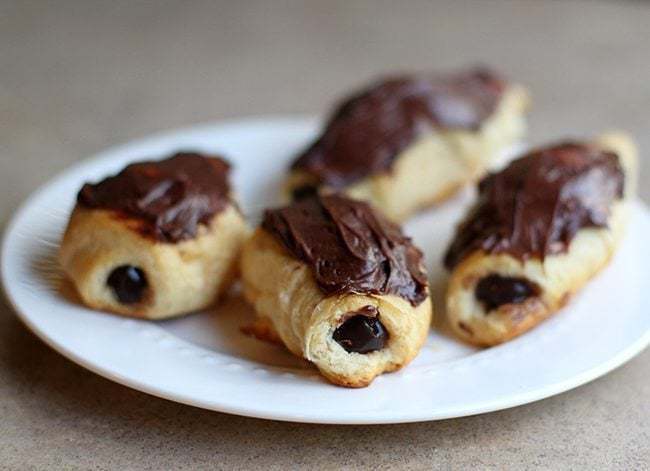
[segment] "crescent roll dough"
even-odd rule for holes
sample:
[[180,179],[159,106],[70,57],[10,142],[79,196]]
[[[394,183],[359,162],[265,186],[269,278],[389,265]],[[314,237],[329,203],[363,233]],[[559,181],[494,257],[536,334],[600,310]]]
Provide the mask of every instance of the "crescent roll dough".
[[[129,222],[116,217],[108,211],[77,208],[73,212],[60,249],[60,262],[67,275],[72,281],[84,303],[93,308],[139,318],[162,319],[199,310],[212,305],[230,286],[236,273],[236,264],[241,245],[247,234],[247,227],[238,210],[232,206],[215,216],[209,225],[200,227],[198,235],[192,239],[172,244],[152,240],[129,228]],[[107,282],[112,272],[122,266],[137,267],[145,276],[148,283],[142,301],[131,303],[121,303]]]

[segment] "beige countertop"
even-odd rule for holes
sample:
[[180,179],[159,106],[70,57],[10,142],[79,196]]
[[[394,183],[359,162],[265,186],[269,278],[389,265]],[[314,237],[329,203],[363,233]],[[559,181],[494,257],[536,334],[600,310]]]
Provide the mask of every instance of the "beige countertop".
[[[592,1],[286,2],[185,2],[5,1],[0,3],[0,222],[4,225],[17,205],[36,187],[72,163],[106,147],[156,131],[211,120],[249,115],[322,112],[339,94],[384,70],[447,68],[478,61],[493,64],[530,86],[536,104],[531,117],[532,142],[568,135],[590,134],[616,126],[631,131],[644,150],[650,149],[650,3],[641,1]],[[235,417],[176,404],[122,387],[82,369],[45,346],[19,322],[4,301],[0,305],[0,469],[101,469],[298,468],[435,468],[650,469],[650,349],[605,377],[570,392],[526,406],[480,416],[420,424],[385,426],[325,426],[292,424]],[[650,164],[642,173],[641,197],[650,202]]]

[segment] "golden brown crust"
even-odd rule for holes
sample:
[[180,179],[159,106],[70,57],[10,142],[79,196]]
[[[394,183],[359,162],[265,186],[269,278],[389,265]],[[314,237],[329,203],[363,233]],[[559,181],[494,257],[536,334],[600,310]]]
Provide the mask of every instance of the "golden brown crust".
[[279,345],[284,345],[281,339],[273,327],[272,322],[265,318],[259,317],[249,324],[241,327],[240,331],[246,335],[251,336],[259,340]]

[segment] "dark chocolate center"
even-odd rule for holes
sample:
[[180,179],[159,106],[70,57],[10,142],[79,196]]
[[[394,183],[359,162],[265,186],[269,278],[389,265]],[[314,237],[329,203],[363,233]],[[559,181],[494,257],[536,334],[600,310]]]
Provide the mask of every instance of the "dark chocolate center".
[[364,354],[383,349],[388,339],[388,333],[379,319],[378,315],[374,317],[370,317],[365,314],[356,314],[344,321],[335,331],[333,335],[334,340],[338,343],[348,352],[352,352]]
[[539,294],[539,288],[533,283],[523,278],[509,277],[504,277],[496,274],[492,274],[480,280],[475,289],[475,296],[484,306],[487,311],[493,310],[503,305],[512,303],[516,304],[524,302],[526,299]]
[[307,185],[303,185],[296,188],[292,191],[292,199],[295,201],[301,200],[301,199],[314,196],[317,194],[317,189],[315,186]]
[[129,265],[122,265],[112,271],[108,278],[107,283],[112,289],[119,302],[123,304],[133,304],[141,301],[148,285],[146,277],[143,271],[136,267]]

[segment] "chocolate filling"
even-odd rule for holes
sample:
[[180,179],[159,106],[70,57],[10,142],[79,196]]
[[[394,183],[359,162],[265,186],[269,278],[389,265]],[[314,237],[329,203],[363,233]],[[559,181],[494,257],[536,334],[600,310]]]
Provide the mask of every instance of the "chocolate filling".
[[389,78],[344,101],[329,120],[322,135],[296,159],[291,168],[308,173],[318,182],[336,188],[341,188],[370,175],[389,171],[395,158],[419,137],[440,128],[477,130],[485,120],[491,116],[497,107],[505,89],[505,83],[495,72],[482,68],[476,68],[449,75],[414,75]]
[[365,306],[359,310],[350,313],[346,316],[346,320],[334,331],[333,339],[343,347],[347,352],[365,354],[383,349],[389,337],[389,335],[379,318],[378,310],[373,306]]
[[316,187],[308,185],[304,185],[294,189],[292,192],[292,198],[294,201],[309,197],[312,197],[316,195],[318,191]]
[[229,202],[229,192],[228,175],[230,167],[223,159],[191,153],[179,153],[165,160],[142,162],[129,165],[119,173],[96,184],[85,184],[78,194],[77,200],[79,205],[87,208],[111,210],[124,217],[137,219],[141,224],[137,227],[143,234],[164,242],[175,242],[196,237],[199,224],[208,224],[212,217],[226,207]]
[[533,258],[543,259],[545,255],[563,253],[579,229],[586,227],[606,227],[612,203],[623,196],[624,174],[616,155],[587,144],[566,142],[533,151],[514,161],[501,172],[488,175],[479,183],[479,200],[466,220],[458,227],[455,238],[447,251],[444,262],[447,268],[451,269],[476,250],[482,250],[488,253],[505,253],[522,260]]
[[111,287],[117,299],[123,304],[134,304],[140,302],[144,297],[148,284],[145,274],[141,269],[130,265],[123,265],[113,270],[110,274],[107,280],[107,285]]
[[374,211],[368,204],[337,195],[308,197],[286,207],[265,212],[262,227],[273,236],[296,258],[304,262],[310,267],[317,284],[325,295],[348,293],[377,294],[394,294],[407,300],[415,307],[427,297],[427,278],[422,265],[422,254],[402,232],[398,226],[390,222]]
[[480,301],[488,312],[506,304],[519,304],[531,297],[539,295],[540,291],[539,287],[534,283],[524,278],[514,277],[506,277],[496,274],[491,274],[481,279],[477,284],[475,290],[476,299]]

